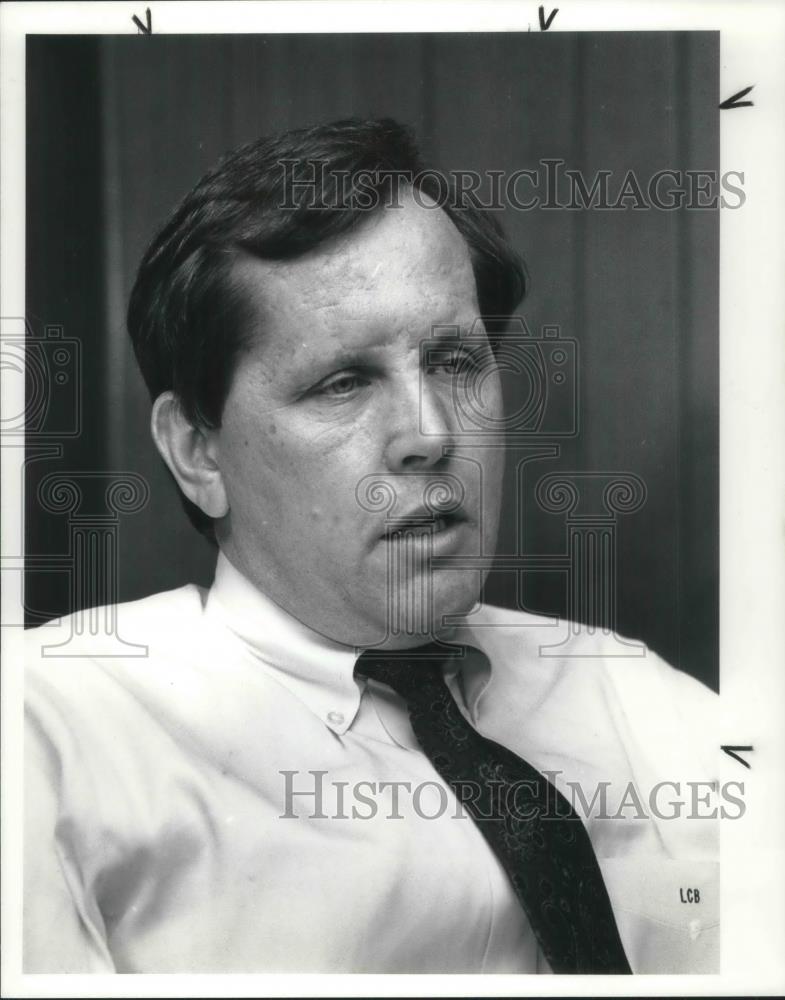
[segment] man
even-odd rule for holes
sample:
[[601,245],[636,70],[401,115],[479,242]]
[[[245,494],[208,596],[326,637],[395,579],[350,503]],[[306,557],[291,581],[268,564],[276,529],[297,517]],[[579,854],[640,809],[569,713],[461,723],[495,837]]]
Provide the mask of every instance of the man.
[[468,433],[458,410],[499,427],[503,407],[494,353],[524,289],[523,271],[499,229],[465,197],[448,196],[422,167],[408,134],[394,123],[347,121],[286,134],[249,145],[226,158],[189,194],[146,251],[131,298],[128,328],[153,401],[152,434],[192,518],[220,549],[210,592],[189,586],[117,608],[118,635],[148,647],[147,658],[51,655],[69,621],[31,635],[25,937],[27,971],[619,972],[714,971],[717,957],[716,828],[685,796],[705,801],[711,790],[714,743],[706,731],[714,696],[649,653],[642,661],[603,658],[596,638],[571,632],[558,658],[541,651],[553,640],[553,621],[478,604],[484,573],[448,562],[494,551],[503,456],[498,437]]

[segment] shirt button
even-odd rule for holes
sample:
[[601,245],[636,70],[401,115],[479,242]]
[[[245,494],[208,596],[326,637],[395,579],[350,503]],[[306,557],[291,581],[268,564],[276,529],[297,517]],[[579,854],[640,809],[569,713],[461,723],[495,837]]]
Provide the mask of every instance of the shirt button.
[[338,711],[330,711],[327,715],[328,722],[338,725],[341,725],[344,721],[345,718],[343,713]]

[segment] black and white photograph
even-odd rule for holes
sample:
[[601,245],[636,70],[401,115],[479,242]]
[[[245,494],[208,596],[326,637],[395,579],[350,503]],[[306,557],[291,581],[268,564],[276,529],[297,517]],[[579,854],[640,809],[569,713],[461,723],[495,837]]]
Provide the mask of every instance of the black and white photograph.
[[276,3],[132,4],[4,4],[2,365],[4,792],[4,983],[21,995],[326,995],[330,992],[599,995],[781,991],[783,817],[773,784],[782,777],[783,418],[782,171],[784,16],[767,6],[705,3],[617,5],[397,4]]

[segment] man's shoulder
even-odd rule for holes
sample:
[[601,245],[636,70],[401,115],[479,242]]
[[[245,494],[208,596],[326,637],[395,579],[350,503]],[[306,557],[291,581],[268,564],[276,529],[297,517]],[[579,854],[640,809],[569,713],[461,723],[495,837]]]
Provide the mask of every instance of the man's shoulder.
[[144,673],[178,659],[178,653],[194,646],[200,631],[206,596],[204,589],[190,584],[169,591],[161,592],[136,600],[84,609],[27,630],[24,636],[24,660],[28,693],[42,687],[65,691],[95,684],[107,673],[117,675],[133,670]]
[[[66,645],[72,645],[74,652],[78,648],[82,655],[104,655],[100,652],[110,646],[105,640],[107,636],[114,636],[122,642],[122,629],[140,633],[166,635],[190,620],[197,620],[205,608],[206,590],[192,583],[170,590],[160,592],[135,600],[86,608],[49,621],[24,632],[27,649],[60,647],[63,655],[67,655]],[[135,640],[129,639],[129,654],[133,654],[131,644]],[[118,652],[122,646],[113,647],[113,652]]]
[[645,644],[577,623],[488,606],[476,620],[472,632],[492,663],[491,681],[481,696],[481,713],[490,727],[526,757],[525,750],[543,751],[542,763],[557,766],[562,757],[592,763],[616,778],[630,768],[638,777],[656,772],[672,777],[688,770],[691,777],[715,773],[718,741],[718,697],[708,686],[669,664]]
[[493,664],[494,673],[508,684],[521,685],[540,692],[558,690],[561,698],[590,695],[623,702],[627,708],[643,712],[669,704],[677,704],[711,717],[718,697],[711,689],[689,674],[672,666],[655,651],[639,640],[567,620],[485,604],[475,615],[467,619],[477,644],[483,647]]
[[157,593],[138,600],[86,609],[27,631],[24,638],[25,702],[30,733],[57,747],[60,755],[83,750],[80,760],[94,759],[98,753],[111,758],[115,744],[135,745],[140,738],[154,743],[162,722],[177,715],[182,704],[190,704],[200,695],[203,685],[201,662],[207,660],[218,662],[204,611],[206,593],[194,584]]

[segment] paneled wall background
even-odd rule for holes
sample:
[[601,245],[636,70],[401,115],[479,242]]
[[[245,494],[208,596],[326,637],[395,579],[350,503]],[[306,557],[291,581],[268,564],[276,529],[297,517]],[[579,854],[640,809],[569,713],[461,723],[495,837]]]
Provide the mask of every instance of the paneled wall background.
[[[118,599],[127,600],[192,581],[209,584],[215,552],[189,526],[147,433],[149,403],[124,331],[124,312],[136,265],[154,229],[207,168],[227,149],[269,131],[353,115],[394,117],[414,126],[426,158],[444,169],[512,172],[556,157],[588,178],[608,169],[613,196],[630,168],[645,182],[658,170],[717,170],[719,160],[718,35],[711,33],[515,34],[36,37],[28,40],[28,317],[35,331],[54,323],[82,342],[82,434],[64,443],[63,457],[28,465],[27,549],[32,556],[65,551],[69,542],[63,519],[41,510],[35,493],[42,476],[56,469],[134,471],[150,483],[150,503],[119,523]],[[522,310],[532,333],[553,325],[578,344],[579,435],[561,443],[559,456],[527,465],[522,484],[515,470],[521,454],[510,453],[500,551],[557,552],[565,546],[564,515],[542,511],[533,497],[536,480],[550,472],[632,473],[646,484],[646,503],[617,525],[617,624],[621,634],[642,639],[673,663],[716,686],[718,666],[718,212],[705,210],[505,210],[501,219],[528,264],[532,289]],[[489,578],[486,595],[495,602],[553,613],[567,609],[563,572],[516,573],[498,568]],[[27,574],[29,622],[70,610],[82,600],[64,572],[40,568]],[[515,379],[507,387],[515,403]]]

